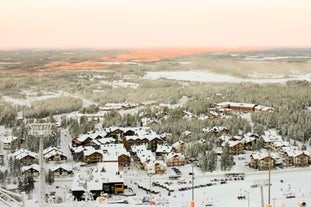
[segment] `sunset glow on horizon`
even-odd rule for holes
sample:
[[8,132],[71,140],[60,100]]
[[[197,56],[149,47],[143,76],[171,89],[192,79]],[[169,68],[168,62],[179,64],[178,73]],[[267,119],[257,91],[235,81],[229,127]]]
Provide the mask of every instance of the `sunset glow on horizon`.
[[25,1],[17,0],[0,0],[1,5],[0,20],[1,29],[0,38],[0,48],[28,48],[47,47],[56,48],[73,47],[106,48],[151,47],[292,47],[311,47],[311,17],[310,12],[311,0],[252,0],[190,0],[133,0],[129,1],[115,0],[29,0]]

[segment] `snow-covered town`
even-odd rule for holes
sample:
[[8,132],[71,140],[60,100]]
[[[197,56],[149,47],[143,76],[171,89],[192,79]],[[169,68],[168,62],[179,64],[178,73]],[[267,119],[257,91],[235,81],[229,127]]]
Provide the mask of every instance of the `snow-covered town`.
[[[273,129],[265,131],[261,136],[253,132],[234,134],[230,134],[231,129],[224,126],[205,127],[201,129],[202,137],[215,136],[217,145],[213,147],[214,154],[205,155],[197,153],[210,146],[210,140],[204,138],[193,140],[191,131],[184,131],[176,142],[170,142],[171,133],[158,134],[149,126],[146,118],[142,117],[139,127],[121,127],[115,126],[103,127],[100,121],[92,131],[72,137],[66,127],[59,121],[50,124],[49,136],[41,135],[39,130],[37,136],[43,139],[49,139],[53,130],[60,131],[60,140],[46,148],[42,149],[42,158],[40,167],[40,152],[35,152],[24,148],[23,141],[18,137],[12,135],[12,129],[1,126],[1,157],[2,173],[7,174],[11,171],[18,171],[22,174],[19,178],[9,176],[4,182],[3,191],[22,192],[24,206],[38,204],[48,206],[78,206],[93,205],[97,206],[116,205],[130,205],[189,206],[193,198],[196,206],[225,206],[230,204],[255,206],[259,203],[267,203],[268,181],[271,188],[278,189],[269,195],[270,203],[281,205],[296,202],[305,202],[311,198],[311,184],[306,177],[298,175],[305,175],[310,170],[310,149],[300,143],[286,141]],[[185,110],[180,114],[180,118],[190,122],[195,119],[204,120],[225,119],[230,117],[232,113],[237,114],[244,119],[249,119],[249,113],[273,112],[273,108],[254,104],[227,102],[213,104],[206,114],[197,115]],[[228,189],[228,196],[236,198],[228,202],[220,196],[227,191],[223,189]],[[142,104],[138,104],[132,107],[118,108],[125,114]],[[35,126],[39,127],[47,125],[43,123],[28,124],[30,133]],[[5,199],[7,203],[16,202],[21,199],[8,194],[11,199]],[[299,177],[307,179],[300,183],[296,181]],[[40,176],[43,169],[43,184]],[[259,188],[264,191],[261,197]],[[223,170],[230,167],[231,171]],[[153,121],[159,124],[159,119]],[[28,121],[22,118],[25,123]]]
[[0,149],[0,206],[47,207],[120,206],[166,206],[171,207],[202,206],[295,207],[303,207],[311,204],[311,183],[310,177],[311,151],[311,127],[310,70],[311,54],[309,49],[283,49],[248,51],[203,51],[199,49],[161,50],[104,50],[79,49],[75,50],[26,50],[0,51]]

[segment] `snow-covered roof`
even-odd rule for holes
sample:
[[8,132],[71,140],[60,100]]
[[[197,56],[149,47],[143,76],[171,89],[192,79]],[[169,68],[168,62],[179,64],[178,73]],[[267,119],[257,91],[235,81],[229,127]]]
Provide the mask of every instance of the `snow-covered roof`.
[[217,112],[210,110],[207,112],[209,115],[215,116],[219,116],[219,114]]
[[171,147],[175,148],[183,144],[186,145],[187,145],[187,143],[181,140],[179,140],[171,145],[173,146]]
[[264,135],[263,133],[262,137],[264,141],[265,142],[269,143],[270,142],[282,141],[282,136],[279,135],[276,130],[267,130],[269,131],[264,131]]
[[34,152],[28,151],[30,150],[22,149],[20,151],[19,150],[17,154],[16,152],[15,158],[19,160],[27,156],[30,156],[38,159],[38,154]]
[[156,160],[155,156],[154,155],[150,150],[145,150],[147,151],[141,151],[137,152],[138,159],[139,159],[141,163],[146,163],[147,161],[151,161]]
[[66,155],[64,155],[64,153],[62,151],[54,149],[55,150],[49,151],[49,152],[44,154],[44,158],[47,159],[53,156],[57,155],[61,155],[66,157]]
[[182,133],[183,136],[188,136],[192,134],[192,132],[187,130],[183,132]]
[[124,128],[123,127],[113,126],[109,126],[111,127],[107,127],[103,129],[106,133],[108,133],[118,130],[120,130],[124,132]]
[[[260,151],[252,153],[251,156],[254,158],[252,159],[258,160],[265,159],[263,158],[269,157],[269,152],[268,152],[264,150],[265,151]],[[276,160],[281,160],[282,158],[282,157],[279,153],[273,152],[271,152],[270,155],[270,157]]]
[[266,152],[256,152],[251,154],[252,158],[256,160],[260,160],[269,156],[270,155]]
[[223,142],[221,146],[225,146],[227,142],[229,145],[229,147],[232,147],[238,144],[243,143],[242,141],[237,140],[235,141],[229,140],[225,142]]
[[260,105],[257,105],[255,108],[255,110],[260,111],[273,111],[274,109],[275,108]]
[[151,161],[147,163],[146,162],[146,166],[148,169],[151,168],[157,164],[161,165],[162,166],[167,167],[166,163],[162,160],[153,160]]
[[101,144],[98,140],[94,139],[90,142],[96,145],[101,145]]
[[72,149],[74,153],[79,153],[85,150],[85,147],[81,146],[77,147],[73,147],[70,149]]
[[196,115],[188,111],[183,111],[184,115],[183,118],[188,120],[191,119],[196,118]]
[[24,118],[23,111],[19,111],[18,113],[17,111],[17,118],[18,120],[22,120]]
[[25,151],[29,151],[23,148],[22,148],[18,150],[13,153],[12,155],[16,157],[18,155],[25,152]]
[[71,190],[74,191],[89,191],[87,192],[94,190],[103,190],[103,183],[124,183],[124,179],[123,172],[113,172],[107,171],[109,172],[96,172],[90,173],[92,172],[84,173],[79,173],[75,174],[72,185]]
[[185,157],[183,153],[179,153],[171,152],[165,155],[166,159],[171,159],[173,157],[177,156],[184,159]]
[[[123,103],[106,103],[104,107],[101,107],[101,110],[117,110],[129,108],[136,107],[140,104],[136,103],[131,103],[125,102]],[[131,83],[129,84],[133,84],[135,83]],[[137,85],[138,87],[138,84]]]
[[201,114],[198,116],[198,120],[204,120],[208,119],[208,116],[204,115],[205,114]]
[[146,151],[147,149],[145,145],[134,145],[132,146],[131,147],[131,151],[135,153],[139,152],[140,151]]
[[56,147],[52,146],[49,147],[43,150],[43,155],[44,155],[52,151],[57,151],[61,153],[63,153],[62,150]]
[[79,135],[77,139],[78,141],[83,142],[89,138],[93,140],[99,137],[104,137],[108,134],[107,133],[106,131],[95,131],[95,132],[84,134]]
[[1,140],[1,142],[5,144],[9,144],[13,142],[14,140],[18,139],[18,137],[12,136],[5,136],[7,137],[2,137]]
[[67,171],[72,171],[72,166],[71,166],[67,164],[62,164],[58,165],[50,167],[50,170],[53,171],[60,169],[63,169]]
[[119,163],[117,162],[99,162],[98,161],[97,166],[95,170],[95,172],[102,172],[100,171],[107,172],[115,172],[119,171]]
[[201,139],[197,141],[197,142],[201,144],[205,144],[209,142],[208,141],[204,139],[201,138]]
[[202,129],[203,132],[219,132],[228,130],[227,127],[221,126],[216,126],[212,127],[207,127]]
[[273,142],[273,145],[276,147],[280,148],[281,147],[290,146],[290,143],[286,141],[284,141],[280,140],[282,141],[277,141]]
[[156,134],[144,134],[146,135],[141,135],[135,136],[137,135],[131,136],[126,136],[125,139],[128,140],[139,140],[148,139],[146,140],[151,141],[155,139],[162,139]]
[[145,136],[147,135],[157,137],[155,136],[159,136],[158,134],[149,127],[140,127],[138,128],[134,128],[135,133],[139,136]]
[[249,103],[245,103],[229,102],[220,102],[222,103],[217,103],[217,106],[224,107],[239,107],[252,108],[256,106],[256,104]]
[[79,137],[77,139],[78,141],[83,142],[89,138],[90,138],[92,137],[88,134],[83,134],[79,135]]
[[156,119],[155,118],[143,117],[142,119],[141,117],[141,122],[143,126],[145,126],[151,123],[158,123],[160,122]]
[[23,172],[27,171],[31,169],[33,169],[39,172],[40,172],[40,166],[37,164],[33,164],[29,166],[22,166],[21,171]]
[[252,137],[259,138],[259,135],[255,133],[249,132],[248,132],[242,136],[245,137]]
[[288,147],[284,147],[283,146],[282,151],[285,153],[290,157],[294,157],[304,154],[308,156],[310,156],[310,152],[306,150],[300,150],[296,147],[292,147],[286,146]]
[[171,137],[172,135],[172,133],[167,133],[165,132],[159,135],[161,137],[159,138],[166,139],[167,137]]
[[166,152],[168,153],[172,151],[172,146],[166,145],[158,145],[156,151],[157,153],[161,153]]
[[90,133],[91,138],[94,139],[98,137],[103,137],[107,135],[108,134],[104,131],[96,131],[92,133]]
[[239,140],[243,139],[239,136],[233,136],[226,134],[224,134],[220,136],[219,139],[224,142],[226,142],[232,140]]
[[83,151],[84,156],[88,156],[93,154],[96,153],[102,154],[102,151],[100,150],[96,150],[93,148],[87,148],[87,149]]
[[252,142],[260,137],[258,136],[260,135],[251,132],[247,132],[249,133],[244,134],[242,140],[243,141],[246,143]]
[[100,143],[101,144],[106,144],[115,142],[115,139],[111,137],[106,137],[108,138],[103,138],[95,140],[92,141],[96,141]]
[[249,143],[254,141],[255,140],[257,139],[254,137],[243,137],[242,141],[245,143]]
[[104,153],[103,154],[103,161],[118,161],[118,157],[121,155],[126,155],[130,157],[130,153],[126,150],[123,144],[108,144],[104,145],[101,145],[101,149]]

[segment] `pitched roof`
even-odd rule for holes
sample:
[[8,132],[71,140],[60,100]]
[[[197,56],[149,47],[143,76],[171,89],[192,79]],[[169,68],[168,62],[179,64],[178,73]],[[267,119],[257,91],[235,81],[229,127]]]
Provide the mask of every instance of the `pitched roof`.
[[5,136],[7,137],[2,137],[1,140],[2,143],[7,144],[11,143],[15,140],[19,138],[18,137],[12,136]]
[[18,160],[22,159],[27,156],[30,156],[36,159],[38,159],[38,154],[34,152],[32,152],[24,149],[21,151],[15,156],[17,160],[18,158]]
[[177,156],[183,159],[185,158],[184,154],[183,153],[179,153],[171,152],[167,154],[166,153],[166,157],[165,155],[166,159],[171,159],[173,157]]
[[95,153],[98,153],[102,155],[103,154],[101,150],[96,150],[93,148],[87,148],[87,149],[83,151],[83,155],[85,156],[89,156]]
[[123,173],[122,171],[118,172],[111,172],[107,171],[109,172],[96,172],[90,173],[92,172],[86,173],[79,173],[75,174],[72,185],[71,190],[74,191],[85,191],[98,190],[102,190],[103,188],[103,183],[124,183],[124,178]]
[[126,155],[130,157],[130,153],[126,150],[123,144],[108,144],[104,145],[101,145],[101,149],[104,153],[103,154],[104,161],[118,161],[118,157],[121,155]]
[[[269,157],[269,153],[266,151],[259,151],[261,152],[256,152],[251,154],[251,157],[256,160],[258,160],[265,159],[263,158]],[[278,154],[280,153],[270,153],[270,157],[275,160],[280,160],[281,158],[282,157]]]
[[228,143],[230,148],[231,147],[238,145],[237,144],[243,143],[243,142],[239,140],[235,141],[229,140],[230,141],[223,142],[221,146],[225,146],[227,142]]
[[306,150],[300,150],[296,147],[283,147],[282,149],[284,153],[285,153],[290,157],[296,157],[300,155],[304,154],[308,156],[310,156],[310,152]]
[[39,172],[40,172],[40,166],[37,164],[33,164],[29,166],[23,166],[21,169],[22,172],[29,171],[27,170],[33,169]]
[[173,143],[172,147],[175,148],[179,146],[185,144],[183,145],[187,145],[187,143],[181,140],[176,141],[178,142]]
[[167,167],[166,163],[162,160],[153,160],[147,163],[146,164],[147,167],[149,168],[156,165],[157,164],[159,164],[165,167]]
[[60,148],[51,146],[43,150],[43,155],[45,155],[52,152],[57,152],[61,154],[63,154],[63,152]]
[[72,149],[74,153],[79,153],[84,151],[85,149],[85,147],[81,146],[77,147],[73,147],[70,149]]
[[53,156],[57,155],[61,155],[67,157],[63,152],[59,150],[53,149],[54,150],[50,151],[49,152],[44,154],[44,158],[47,159]]
[[69,172],[70,171],[72,171],[72,166],[71,166],[67,164],[63,164],[59,165],[50,167],[50,170],[54,172],[55,171],[59,169],[63,169]]

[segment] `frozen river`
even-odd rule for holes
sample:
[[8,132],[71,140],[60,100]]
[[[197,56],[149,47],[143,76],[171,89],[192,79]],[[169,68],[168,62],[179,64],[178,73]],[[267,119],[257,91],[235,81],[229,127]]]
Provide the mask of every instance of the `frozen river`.
[[311,75],[310,73],[302,75],[293,75],[290,77],[285,77],[281,75],[271,75],[268,78],[266,74],[264,77],[258,74],[254,74],[250,77],[246,79],[239,78],[228,75],[212,73],[208,71],[192,70],[194,71],[169,71],[147,72],[146,74],[146,78],[153,79],[164,78],[169,79],[189,81],[208,82],[225,82],[238,83],[242,82],[265,83],[285,83],[286,81],[293,80],[304,80],[311,81]]

